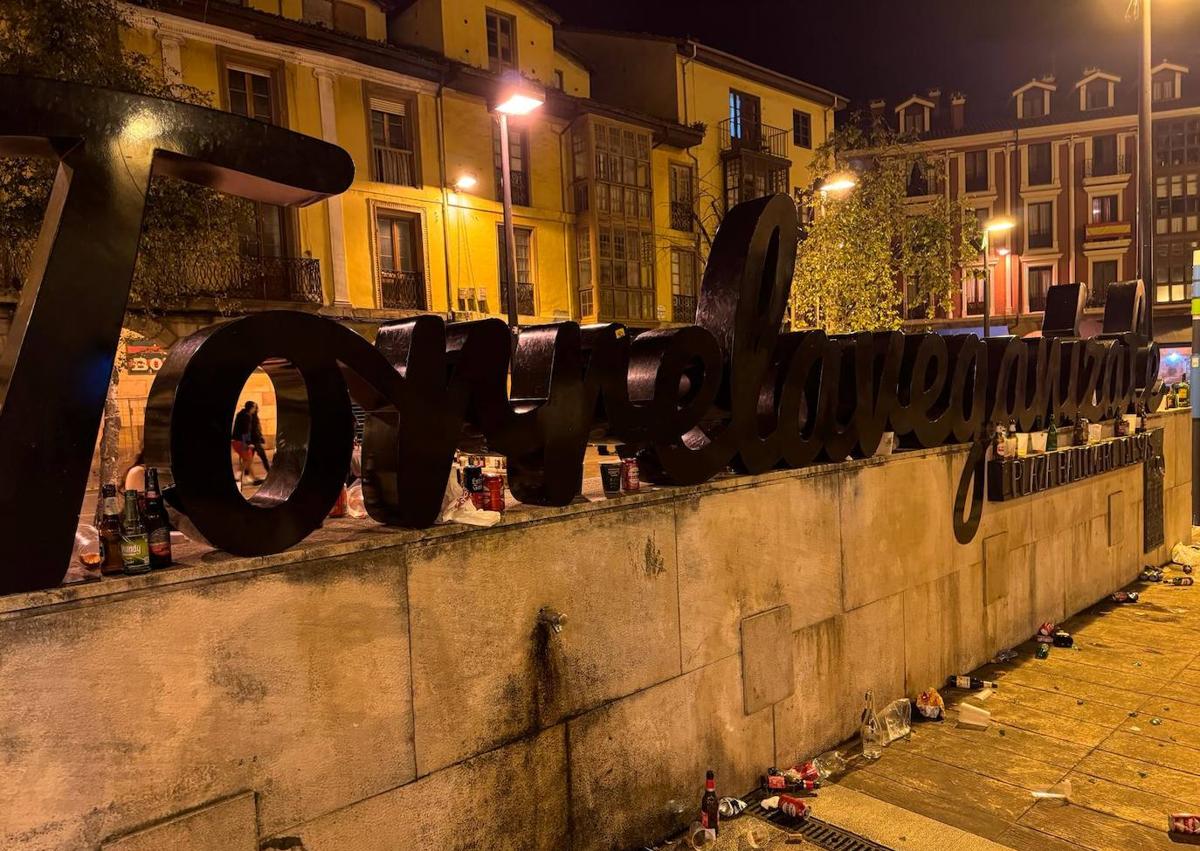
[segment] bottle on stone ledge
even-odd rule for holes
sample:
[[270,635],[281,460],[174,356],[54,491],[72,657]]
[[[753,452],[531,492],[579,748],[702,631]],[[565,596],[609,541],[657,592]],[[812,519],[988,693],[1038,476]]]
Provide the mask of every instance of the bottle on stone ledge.
[[704,828],[713,830],[715,834],[719,832],[719,801],[715,791],[715,776],[713,770],[708,770],[706,774],[705,791],[702,797],[700,817],[701,824]]
[[1046,433],[1046,452],[1053,452],[1058,450],[1058,432],[1056,424],[1056,417],[1051,417]]
[[144,520],[148,541],[150,566],[155,569],[169,567],[172,562],[170,527],[158,482],[158,470],[149,466],[146,470],[145,489],[145,500],[146,504]]
[[145,573],[150,570],[149,547],[145,528],[141,518],[138,503],[138,491],[129,489],[125,491],[125,506],[121,526],[121,543],[120,548],[125,574],[136,574]]

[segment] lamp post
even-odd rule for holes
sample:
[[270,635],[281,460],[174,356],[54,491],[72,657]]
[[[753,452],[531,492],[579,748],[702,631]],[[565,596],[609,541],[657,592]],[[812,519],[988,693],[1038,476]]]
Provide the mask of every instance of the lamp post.
[[1153,209],[1152,114],[1151,39],[1151,0],[1131,0],[1127,10],[1127,19],[1137,15],[1141,22],[1138,127],[1138,166],[1137,221],[1139,273],[1146,289],[1144,328],[1148,340],[1153,340],[1153,308],[1156,296],[1153,274]]
[[511,115],[521,116],[530,114],[542,106],[545,100],[543,90],[520,77],[516,77],[502,89],[498,102],[493,107],[499,118],[500,151],[502,182],[503,225],[505,244],[505,269],[508,280],[506,306],[508,322],[514,335],[518,327],[518,312],[515,233],[512,218],[512,200],[511,167],[508,119]]
[[1015,220],[1009,216],[997,216],[989,219],[982,224],[983,236],[981,248],[981,262],[984,286],[983,299],[983,338],[990,338],[991,296],[991,288],[990,277],[987,264],[987,254],[990,234],[1007,232],[1015,227]]

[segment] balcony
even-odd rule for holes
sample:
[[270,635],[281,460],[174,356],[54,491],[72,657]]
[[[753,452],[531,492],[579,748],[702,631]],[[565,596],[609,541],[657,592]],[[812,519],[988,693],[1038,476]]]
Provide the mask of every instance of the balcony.
[[752,152],[771,156],[784,160],[788,160],[788,134],[786,130],[759,123],[742,120],[735,122],[728,118],[718,124],[720,147],[722,153]]
[[1088,178],[1095,178],[1109,176],[1125,176],[1131,173],[1131,165],[1130,158],[1123,154],[1101,159],[1090,158],[1083,161],[1083,177]]
[[685,323],[693,323],[695,319],[697,304],[696,296],[692,295],[678,294],[672,294],[672,320],[676,322]]
[[1104,308],[1106,300],[1108,284],[1097,284],[1089,288],[1085,304],[1085,308]]
[[[513,170],[511,174],[512,182],[512,203],[517,206],[530,206],[530,199],[528,179],[525,172]],[[497,195],[496,201],[503,201],[503,178],[501,168],[496,168],[495,173],[495,183]]]
[[1030,293],[1028,296],[1028,308],[1030,312],[1044,312],[1047,299],[1046,293]]
[[675,230],[689,232],[693,231],[693,207],[691,201],[678,201],[672,200],[670,203],[670,227]]
[[1131,237],[1132,231],[1132,226],[1130,222],[1102,222],[1085,224],[1085,242],[1099,242],[1107,240],[1127,239]]
[[[521,282],[517,286],[517,309],[519,315],[532,316],[536,315],[533,284]],[[507,313],[508,307],[508,282],[502,278],[500,282],[500,294],[501,300],[500,309],[502,313]]]
[[414,310],[426,310],[423,275],[415,271],[380,271],[381,295],[381,307],[389,309]]
[[923,320],[929,318],[930,311],[928,302],[914,301],[909,303],[905,310],[904,318],[908,320]]
[[409,186],[418,186],[415,163],[415,157],[412,151],[385,147],[374,147],[372,151],[373,161],[373,179],[378,182]]
[[965,304],[965,316],[982,316],[984,307],[984,303],[982,300],[974,301],[968,300]]
[[201,273],[215,284],[213,292],[225,289],[230,297],[253,301],[273,301],[307,303],[318,305],[323,304],[323,296],[319,260],[311,258],[263,257],[244,257],[239,260],[232,280],[226,279],[222,282],[220,270],[214,268]]

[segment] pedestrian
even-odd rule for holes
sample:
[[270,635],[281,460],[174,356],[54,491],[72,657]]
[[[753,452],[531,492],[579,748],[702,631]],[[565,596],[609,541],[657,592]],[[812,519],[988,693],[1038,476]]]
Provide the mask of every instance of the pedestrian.
[[[238,477],[239,486],[243,483],[247,474],[253,476],[252,467],[254,456],[258,455],[263,464],[265,472],[269,474],[270,466],[263,446],[264,440],[258,414],[258,405],[252,401],[247,401],[241,411],[236,415],[231,435],[231,445],[238,458],[240,465]],[[255,477],[251,482],[256,485],[262,484],[265,479]]]

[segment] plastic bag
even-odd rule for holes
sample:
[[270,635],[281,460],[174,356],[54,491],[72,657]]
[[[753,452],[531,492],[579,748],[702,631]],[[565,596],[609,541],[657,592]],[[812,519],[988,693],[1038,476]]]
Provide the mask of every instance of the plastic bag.
[[882,731],[882,740],[885,745],[910,735],[911,729],[911,718],[912,704],[906,697],[894,701],[887,705],[879,715],[880,726]]
[[346,516],[355,519],[363,519],[368,516],[362,492],[362,483],[360,478],[347,489],[347,497]]
[[1193,545],[1189,545],[1181,542],[1175,544],[1171,552],[1171,558],[1174,563],[1193,567],[1200,566],[1200,547]]

